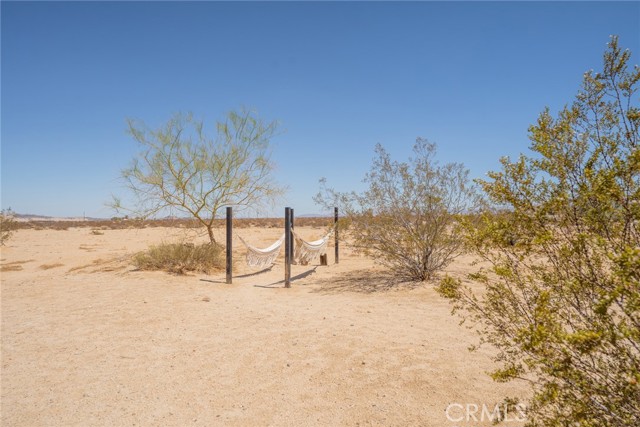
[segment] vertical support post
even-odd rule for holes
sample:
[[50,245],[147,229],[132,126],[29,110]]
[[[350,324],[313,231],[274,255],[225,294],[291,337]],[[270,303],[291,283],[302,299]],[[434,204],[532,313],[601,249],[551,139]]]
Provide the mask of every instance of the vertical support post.
[[295,240],[293,234],[295,220],[294,219],[294,208],[290,208],[290,219],[291,235],[290,246],[289,259],[290,265],[296,265],[296,263],[294,259],[295,245]]
[[285,288],[290,288],[291,268],[291,254],[292,250],[291,215],[291,208],[287,207],[285,209],[285,274]]
[[339,237],[338,224],[339,216],[338,211],[338,207],[334,207],[334,218],[335,236],[334,240],[335,254],[335,263],[338,264],[339,262]]
[[294,230],[294,208],[290,208],[290,216],[291,230]]
[[232,239],[233,227],[232,220],[233,218],[232,207],[227,207],[226,210],[226,283],[231,285],[232,281],[232,270],[233,266],[232,255],[232,245],[233,241]]

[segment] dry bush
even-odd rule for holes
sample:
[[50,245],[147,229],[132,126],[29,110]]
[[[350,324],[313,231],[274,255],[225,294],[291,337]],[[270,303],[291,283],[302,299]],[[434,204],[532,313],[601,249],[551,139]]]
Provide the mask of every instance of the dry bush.
[[213,271],[224,269],[226,265],[224,247],[220,245],[208,243],[197,245],[186,243],[164,243],[159,245],[153,246],[146,251],[134,255],[133,259],[133,263],[138,269],[145,270],[160,270],[178,274],[184,274],[190,271],[208,274]]
[[407,281],[424,281],[432,279],[436,273],[444,268],[463,251],[463,242],[458,231],[459,218],[476,211],[480,201],[468,177],[468,170],[460,163],[439,164],[436,159],[436,146],[419,137],[414,146],[414,156],[406,162],[394,161],[379,143],[376,148],[376,156],[369,172],[363,181],[369,187],[363,192],[339,192],[325,186],[325,180],[321,181],[321,192],[313,199],[326,210],[337,205],[344,216],[342,224],[349,224],[347,231],[354,243],[354,248],[363,254],[375,257],[376,261],[390,269],[397,277]]
[[15,220],[13,211],[11,209],[7,209],[0,212],[0,245],[4,245],[6,241],[10,238],[13,233],[17,228],[17,223]]

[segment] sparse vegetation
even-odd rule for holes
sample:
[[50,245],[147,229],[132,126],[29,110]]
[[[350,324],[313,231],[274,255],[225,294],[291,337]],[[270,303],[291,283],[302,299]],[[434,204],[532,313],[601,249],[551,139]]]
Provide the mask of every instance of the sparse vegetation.
[[159,245],[153,246],[146,251],[136,254],[133,258],[133,264],[138,268],[142,270],[160,270],[178,274],[184,274],[187,272],[199,272],[208,274],[214,271],[225,269],[225,258],[224,249],[221,245],[209,243],[197,245],[186,243],[164,243]]
[[35,261],[32,259],[28,259],[30,260],[23,260],[5,263],[0,265],[0,271],[4,272],[15,271],[19,271],[23,270],[23,265]]
[[54,263],[50,264],[43,264],[38,267],[42,270],[48,270],[64,266],[64,264],[60,263]]
[[[29,221],[15,222],[15,230],[22,229],[34,229],[41,230],[45,229],[58,230],[65,230],[71,228],[88,228],[104,230],[132,229],[162,227],[173,227],[191,229],[202,227],[192,219],[180,218],[176,219],[152,219],[136,221],[137,220],[107,220],[73,221],[33,220]],[[276,228],[283,227],[283,218],[234,218],[233,223],[235,228],[246,228],[253,227]],[[296,226],[306,226],[320,228],[325,228],[332,220],[332,218],[324,217],[300,217],[295,219]],[[221,229],[225,227],[225,219],[217,219],[213,224],[214,229]]]
[[461,215],[473,212],[480,202],[468,178],[468,172],[461,163],[439,165],[435,159],[436,145],[418,137],[414,147],[414,157],[407,162],[393,161],[381,145],[376,146],[376,157],[364,181],[369,188],[361,194],[355,192],[343,193],[325,187],[325,181],[321,182],[322,190],[315,198],[316,203],[326,208],[338,206],[345,218],[355,248],[368,255],[374,256],[379,262],[392,270],[397,278],[405,280],[422,281],[430,279],[459,255],[463,242],[457,231],[457,219]]
[[17,223],[14,217],[14,212],[10,209],[3,209],[0,213],[0,245],[4,245],[6,241],[10,238],[17,227]]
[[532,383],[534,394],[527,411],[530,426],[551,426],[628,427],[640,425],[640,229],[640,134],[640,111],[637,94],[640,68],[629,69],[630,52],[621,50],[614,36],[605,54],[603,72],[585,74],[582,89],[572,104],[564,108],[555,120],[547,109],[530,129],[533,157],[523,155],[515,162],[503,158],[501,171],[489,173],[490,180],[479,182],[494,205],[507,209],[499,215],[487,213],[478,225],[469,227],[469,241],[476,254],[491,265],[489,271],[482,270],[472,275],[472,279],[484,284],[486,290],[481,297],[457,280],[447,277],[439,287],[440,292],[480,328],[482,339],[499,350],[496,360],[502,367],[491,374],[496,381],[525,380]]

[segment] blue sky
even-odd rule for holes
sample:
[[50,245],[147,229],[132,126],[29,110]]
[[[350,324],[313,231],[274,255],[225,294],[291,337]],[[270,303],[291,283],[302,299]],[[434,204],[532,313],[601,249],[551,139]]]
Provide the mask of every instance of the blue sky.
[[277,181],[290,187],[280,206],[293,206],[299,214],[319,212],[312,200],[322,176],[337,190],[362,189],[361,180],[372,162],[374,145],[379,142],[399,161],[407,158],[418,135],[437,143],[440,162],[462,161],[476,178],[498,168],[498,158],[528,151],[527,129],[547,105],[554,113],[572,100],[587,69],[601,69],[601,58],[611,34],[619,35],[621,45],[633,52],[632,63],[640,62],[640,2],[204,2],[1,2],[1,206],[18,212],[60,216],[110,217],[114,213],[105,206],[113,194],[124,194],[117,176],[137,152],[136,143],[126,133],[126,117],[141,119],[154,128],[178,111],[190,111],[212,124],[228,111],[244,106],[254,109],[263,119],[280,121],[283,133],[273,140]]

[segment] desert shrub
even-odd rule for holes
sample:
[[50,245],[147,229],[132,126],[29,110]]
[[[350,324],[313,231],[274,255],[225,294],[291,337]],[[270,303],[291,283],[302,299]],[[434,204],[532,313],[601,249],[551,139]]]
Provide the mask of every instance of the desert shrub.
[[640,426],[640,420],[640,189],[640,112],[637,94],[640,68],[629,69],[630,52],[620,50],[614,36],[604,56],[603,72],[585,74],[582,88],[574,102],[553,118],[547,109],[530,128],[532,156],[523,155],[515,162],[503,158],[501,171],[489,173],[490,180],[479,182],[492,202],[503,209],[498,213],[486,213],[477,224],[468,228],[470,245],[491,267],[473,274],[471,278],[485,285],[482,297],[452,278],[444,279],[439,288],[442,295],[452,299],[465,318],[475,320],[484,341],[499,349],[496,360],[502,366],[491,375],[498,381],[524,379],[533,385],[533,396],[528,406],[528,426]]
[[10,209],[3,209],[0,213],[0,245],[4,245],[6,241],[10,238],[17,227],[17,222],[15,219],[13,211],[9,208]]
[[356,249],[375,258],[380,263],[391,269],[399,280],[423,281],[431,279],[435,273],[446,267],[461,251],[463,242],[457,231],[459,216],[474,211],[479,202],[474,188],[468,178],[468,171],[461,163],[438,164],[435,159],[436,145],[418,137],[414,147],[414,157],[407,162],[393,161],[381,145],[376,146],[377,156],[364,180],[368,186],[367,191],[343,193],[327,188],[322,180],[322,189],[314,200],[326,209],[338,206],[342,215],[341,225],[346,227]]
[[277,132],[278,122],[265,122],[254,113],[244,109],[238,112],[230,111],[225,120],[213,124],[214,137],[207,135],[204,121],[195,119],[192,114],[175,114],[166,124],[155,130],[148,128],[144,123],[129,120],[129,132],[140,145],[142,152],[134,158],[131,166],[123,170],[121,175],[127,188],[136,199],[136,207],[124,208],[116,197],[111,205],[117,210],[125,210],[145,218],[150,218],[162,213],[178,213],[188,216],[206,229],[211,243],[216,243],[214,233],[216,218],[224,206],[253,209],[270,204],[283,194],[285,189],[275,182],[272,175],[276,163],[271,159],[270,142]]
[[160,270],[178,274],[184,274],[187,272],[199,272],[207,274],[213,271],[220,270],[225,268],[225,255],[223,246],[216,244],[208,243],[197,245],[186,243],[164,243],[159,245],[153,246],[146,251],[138,253],[133,257],[133,264],[138,268],[142,270]]

